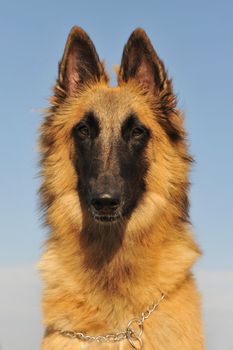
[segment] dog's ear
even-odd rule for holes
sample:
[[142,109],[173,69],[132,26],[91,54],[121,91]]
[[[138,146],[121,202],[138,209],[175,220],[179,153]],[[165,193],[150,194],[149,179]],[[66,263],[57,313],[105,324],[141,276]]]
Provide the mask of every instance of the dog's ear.
[[64,91],[66,96],[72,96],[78,91],[81,86],[90,82],[100,81],[102,80],[106,81],[108,80],[107,76],[104,71],[104,67],[100,61],[98,55],[94,46],[91,40],[84,30],[78,27],[73,27],[68,37],[62,59],[59,65],[59,74],[57,83],[58,87]]
[[142,86],[144,91],[154,97],[159,97],[159,102],[155,106],[161,110],[159,121],[172,141],[177,141],[184,138],[184,132],[182,124],[182,118],[180,118],[176,112],[176,105],[177,107],[176,97],[173,92],[172,83],[168,77],[163,63],[158,56],[153,47],[147,35],[143,30],[139,28],[132,33],[124,48],[121,64],[118,75],[118,84],[121,85],[131,80],[135,81]]
[[170,82],[167,77],[163,62],[159,58],[152,45],[146,33],[142,29],[138,28],[131,35],[126,44],[124,48],[123,53],[121,64],[118,77],[118,83],[127,82],[131,79],[135,79],[139,83],[150,93],[154,95],[158,95],[162,91],[165,89],[171,90],[171,86]]

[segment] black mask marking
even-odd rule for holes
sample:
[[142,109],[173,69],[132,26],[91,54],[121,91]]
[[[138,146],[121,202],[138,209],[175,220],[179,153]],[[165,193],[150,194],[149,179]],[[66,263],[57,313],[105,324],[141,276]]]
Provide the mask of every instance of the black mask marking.
[[119,128],[114,129],[113,133],[109,138],[105,139],[107,134],[104,129],[104,125],[100,125],[98,119],[93,112],[89,112],[84,117],[73,129],[73,136],[75,147],[75,158],[74,162],[76,170],[78,174],[78,190],[82,206],[92,214],[90,215],[100,222],[113,222],[120,218],[129,216],[134,208],[135,208],[145,189],[145,184],[144,179],[148,166],[144,151],[147,145],[150,135],[149,131],[139,120],[135,114],[128,116]]

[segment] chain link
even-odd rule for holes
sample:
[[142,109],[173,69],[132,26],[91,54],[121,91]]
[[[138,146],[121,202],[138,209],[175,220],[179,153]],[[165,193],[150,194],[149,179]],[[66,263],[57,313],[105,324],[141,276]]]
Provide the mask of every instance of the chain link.
[[87,335],[85,333],[72,331],[67,331],[60,329],[58,329],[57,332],[66,337],[68,337],[72,339],[78,339],[82,341],[91,342],[105,343],[106,342],[118,342],[123,340],[127,338],[127,336],[126,332],[120,332],[112,334],[103,335],[99,335],[95,336]]
[[119,342],[126,339],[128,340],[132,348],[137,350],[142,349],[143,343],[141,338],[143,331],[143,324],[157,308],[164,298],[165,297],[163,293],[161,293],[161,297],[157,302],[152,304],[143,312],[141,314],[138,318],[134,318],[130,320],[125,331],[110,334],[93,336],[80,332],[63,330],[61,329],[54,330],[64,336],[73,339],[79,339],[77,340],[93,343],[93,342],[102,343],[112,343]]

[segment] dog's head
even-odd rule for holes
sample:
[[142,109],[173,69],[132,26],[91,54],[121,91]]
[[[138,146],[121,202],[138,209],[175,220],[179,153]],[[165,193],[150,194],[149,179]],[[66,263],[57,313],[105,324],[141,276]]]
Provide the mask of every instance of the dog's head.
[[[168,78],[163,64],[157,55],[144,30],[138,29],[133,32],[124,49],[121,65],[118,74],[118,86],[114,88],[108,87],[108,79],[91,40],[82,29],[74,27],[69,35],[62,60],[59,66],[59,75],[55,89],[55,93],[51,100],[52,104],[42,128],[41,147],[44,182],[41,189],[43,204],[49,208],[50,217],[49,222],[56,226],[61,216],[64,222],[82,226],[84,218],[100,225],[113,224],[123,220],[128,222],[129,227],[151,226],[159,212],[171,212],[182,220],[187,219],[187,176],[190,158],[187,153],[185,142],[185,135],[182,124],[182,119],[176,108],[176,100],[172,90],[171,82]],[[56,217],[52,214],[56,209]]]

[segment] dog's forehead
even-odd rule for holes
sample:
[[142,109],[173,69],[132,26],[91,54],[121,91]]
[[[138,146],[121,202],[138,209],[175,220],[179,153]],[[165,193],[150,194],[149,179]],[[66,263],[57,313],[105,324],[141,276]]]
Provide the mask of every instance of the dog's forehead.
[[121,125],[124,121],[130,114],[135,113],[134,106],[134,97],[128,92],[124,90],[117,88],[110,88],[108,89],[101,89],[93,91],[90,98],[89,103],[89,108],[96,116],[99,120],[102,126],[107,126],[107,125],[116,127]]

